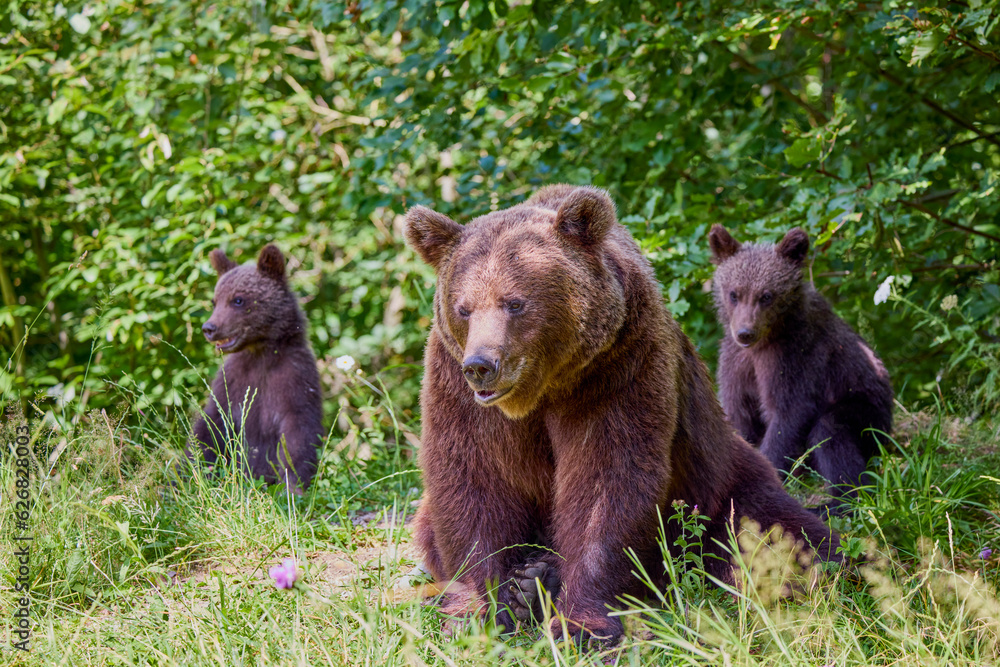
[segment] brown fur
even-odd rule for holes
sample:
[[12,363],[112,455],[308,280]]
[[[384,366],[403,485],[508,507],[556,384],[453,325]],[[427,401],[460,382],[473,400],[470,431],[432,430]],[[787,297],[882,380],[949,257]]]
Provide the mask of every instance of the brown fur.
[[[706,371],[689,341],[667,313],[650,266],[617,218],[610,198],[595,188],[560,185],[543,188],[525,203],[477,218],[464,227],[424,207],[414,207],[407,215],[407,240],[438,272],[434,325],[427,344],[422,398],[423,444],[419,455],[426,489],[417,520],[416,537],[432,573],[441,580],[456,578],[467,593],[453,595],[444,606],[449,613],[481,613],[487,581],[500,581],[498,622],[511,629],[511,574],[532,552],[521,544],[540,544],[559,553],[545,559],[558,569],[557,605],[575,636],[583,632],[612,641],[622,634],[621,622],[607,613],[620,595],[643,592],[624,549],[631,548],[661,584],[665,581],[657,539],[660,512],[669,517],[675,498],[696,506],[711,519],[704,541],[706,551],[718,551],[730,515],[749,517],[766,526],[777,524],[817,546],[824,558],[834,557],[835,535],[784,492],[771,466],[728,427]],[[717,577],[731,577],[728,565],[708,559]]]
[[[278,248],[270,244],[262,250],[257,263],[238,266],[217,248],[209,256],[218,275],[211,318],[202,326],[207,339],[228,356],[215,379],[203,415],[194,425],[194,436],[207,462],[213,463],[220,457],[233,457],[251,478],[262,477],[270,483],[288,483],[300,491],[306,489],[316,469],[317,451],[323,438],[320,384],[315,360],[306,338],[306,322],[296,298],[287,285],[284,257]],[[233,445],[241,435],[243,447],[237,450]]]
[[791,229],[777,245],[739,244],[721,225],[715,225],[708,236],[715,263],[719,264],[713,282],[719,318],[726,331],[721,347],[718,374],[721,403],[737,431],[760,450],[777,469],[787,471],[792,462],[817,445],[807,462],[834,484],[834,491],[840,496],[857,484],[869,458],[878,450],[875,437],[868,428],[890,432],[892,420],[892,390],[886,369],[865,341],[833,312],[828,302],[802,279],[801,267],[809,248],[808,236],[800,229]]

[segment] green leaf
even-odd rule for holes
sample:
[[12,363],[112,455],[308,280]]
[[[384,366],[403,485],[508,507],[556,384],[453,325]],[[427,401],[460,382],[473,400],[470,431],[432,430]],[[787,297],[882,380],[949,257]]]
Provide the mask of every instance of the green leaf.
[[63,116],[69,104],[69,100],[64,97],[58,97],[49,105],[46,117],[46,122],[51,125],[56,124]]
[[789,164],[795,167],[800,167],[819,158],[821,154],[820,144],[814,137],[808,136],[804,136],[799,138],[784,150],[784,154]]
[[997,69],[986,78],[983,84],[983,90],[987,93],[992,93],[1000,83],[1000,69]]
[[907,65],[912,66],[918,65],[935,51],[942,42],[944,38],[943,34],[937,31],[930,31],[921,34],[914,40],[910,59]]

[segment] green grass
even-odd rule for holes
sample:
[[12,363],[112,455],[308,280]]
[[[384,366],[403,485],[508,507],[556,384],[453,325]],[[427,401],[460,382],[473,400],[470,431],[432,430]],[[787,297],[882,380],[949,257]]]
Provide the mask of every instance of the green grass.
[[[718,586],[677,568],[674,587],[622,606],[629,634],[617,654],[582,653],[540,631],[500,639],[492,629],[473,625],[452,639],[443,638],[439,612],[424,604],[407,576],[419,562],[406,523],[417,497],[410,425],[401,423],[389,399],[369,389],[366,400],[342,405],[316,482],[301,499],[250,482],[231,469],[210,480],[198,475],[175,481],[174,463],[186,439],[185,429],[159,424],[149,415],[94,413],[52,431],[36,419],[36,450],[52,449],[49,461],[37,460],[39,470],[52,470],[33,481],[37,502],[31,518],[34,629],[30,655],[0,647],[4,662],[15,664],[119,665],[502,665],[577,665],[617,659],[622,665],[984,665],[1000,661],[1000,607],[997,559],[979,560],[981,548],[1000,545],[994,430],[951,418],[904,415],[902,431],[878,460],[870,486],[860,494],[854,514],[835,520],[848,548],[868,557],[820,577],[801,569],[786,543],[741,536],[746,554],[737,586]],[[291,555],[304,570],[295,590],[277,590],[267,570]],[[13,611],[13,548],[0,548],[0,570],[5,628]],[[680,510],[667,520],[687,522],[686,551],[677,559],[698,565],[697,521]],[[2,466],[0,485],[9,499],[14,486],[13,466]],[[15,534],[10,511],[0,516],[2,535]]]

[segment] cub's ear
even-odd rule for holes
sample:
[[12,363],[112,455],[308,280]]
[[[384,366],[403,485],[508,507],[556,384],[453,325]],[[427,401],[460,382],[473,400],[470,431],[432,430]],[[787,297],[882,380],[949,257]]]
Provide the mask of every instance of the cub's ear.
[[219,248],[212,250],[209,256],[212,267],[216,270],[219,277],[231,270],[236,268],[237,264],[228,258],[224,251]]
[[275,280],[283,282],[285,279],[285,259],[283,254],[278,247],[273,244],[268,244],[260,252],[257,263],[257,270],[262,274]]
[[712,226],[709,235],[709,245],[712,256],[711,259],[712,263],[719,264],[736,254],[741,248],[741,244],[733,238],[727,230],[721,224],[716,224]]
[[790,229],[776,247],[776,252],[781,256],[791,261],[796,264],[801,264],[804,260],[808,253],[809,247],[809,239],[807,233],[803,230],[799,228]]
[[442,263],[451,253],[459,241],[464,228],[446,216],[426,207],[418,205],[408,209],[405,220],[405,235],[407,242],[421,257],[425,262],[437,271]]
[[556,214],[555,227],[561,233],[575,239],[584,246],[592,246],[601,242],[617,221],[615,205],[606,192],[593,186],[583,186],[575,189],[564,199]]

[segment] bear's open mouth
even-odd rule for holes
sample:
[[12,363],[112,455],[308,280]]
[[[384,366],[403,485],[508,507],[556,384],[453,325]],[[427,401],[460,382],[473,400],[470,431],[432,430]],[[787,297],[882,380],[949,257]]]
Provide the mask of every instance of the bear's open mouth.
[[237,342],[235,338],[225,338],[218,340],[214,341],[216,349],[222,351],[226,350],[234,346],[236,342]]
[[508,387],[500,390],[479,390],[474,392],[476,400],[482,405],[486,406],[495,402],[507,393],[509,392],[512,387]]

